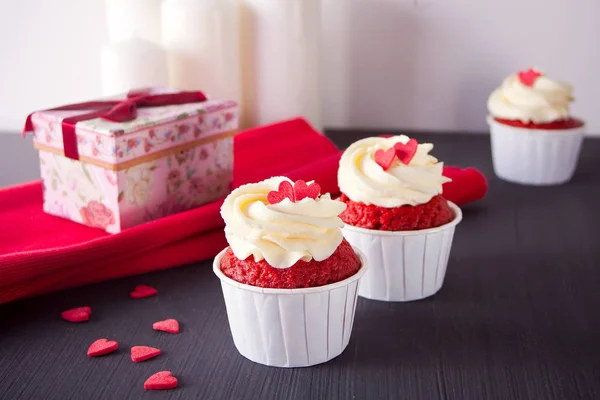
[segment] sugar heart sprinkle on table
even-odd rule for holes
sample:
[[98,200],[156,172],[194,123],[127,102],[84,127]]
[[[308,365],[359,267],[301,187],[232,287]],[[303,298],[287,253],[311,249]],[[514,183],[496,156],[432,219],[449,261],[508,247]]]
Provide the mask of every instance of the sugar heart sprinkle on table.
[[90,307],[85,306],[83,307],[78,307],[67,310],[62,312],[61,315],[64,320],[71,322],[83,322],[88,321],[92,311]]
[[153,324],[153,329],[156,330],[162,331],[175,334],[180,332],[179,331],[179,323],[177,320],[173,319],[169,319],[162,321],[158,321],[154,323]]
[[110,340],[103,338],[97,340],[90,345],[88,349],[87,356],[93,357],[105,355],[113,352],[118,349],[118,342]]
[[135,289],[130,294],[131,298],[137,299],[150,297],[155,295],[159,292],[156,289],[150,286],[146,285],[139,285],[135,287]]
[[161,350],[156,348],[145,346],[133,346],[131,349],[131,358],[133,362],[141,362],[157,356],[161,354]]
[[154,374],[147,379],[144,383],[144,388],[147,390],[161,390],[172,389],[177,387],[178,381],[176,377],[174,377],[170,371],[161,371]]

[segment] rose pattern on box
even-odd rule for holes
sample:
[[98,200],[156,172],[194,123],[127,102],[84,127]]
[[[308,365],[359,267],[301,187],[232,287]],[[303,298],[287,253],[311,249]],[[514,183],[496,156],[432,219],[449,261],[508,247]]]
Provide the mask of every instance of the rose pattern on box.
[[44,209],[47,213],[69,219],[90,226],[104,229],[111,233],[116,233],[123,229],[189,209],[224,196],[229,192],[233,171],[233,137],[207,143],[117,172],[66,158],[49,152],[40,151],[41,168],[44,185]]
[[224,196],[229,192],[233,174],[233,161],[231,157],[233,150],[233,138],[228,138],[198,146],[189,150],[180,151],[166,157],[161,166],[165,176],[161,179],[163,183],[162,201],[149,204],[145,208],[144,221],[154,220],[171,214],[187,210],[207,202]]
[[96,201],[92,201],[86,206],[80,208],[80,213],[84,224],[89,226],[98,228],[105,229],[110,225],[115,224],[115,217],[112,211],[108,207],[103,204]]
[[41,176],[43,180],[44,198],[44,211],[50,214],[69,219],[90,226],[104,229],[111,233],[118,232],[119,218],[118,204],[110,202],[110,197],[117,197],[116,174],[94,165],[89,165],[48,152],[40,151]]

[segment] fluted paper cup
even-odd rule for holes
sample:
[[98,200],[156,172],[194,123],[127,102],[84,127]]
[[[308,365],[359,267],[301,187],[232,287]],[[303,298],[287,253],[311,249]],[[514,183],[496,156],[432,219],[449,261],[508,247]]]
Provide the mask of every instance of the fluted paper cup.
[[367,269],[364,255],[355,249],[361,260],[362,265],[357,273],[343,281],[319,287],[295,289],[276,289],[262,288],[240,283],[225,276],[220,269],[220,262],[226,248],[214,259],[213,270],[221,281],[230,327],[234,343],[240,354],[252,361],[268,366],[283,367],[306,367],[326,362],[340,355],[348,344],[352,329],[356,305],[359,280]]
[[382,231],[368,229],[347,225],[342,229],[344,236],[349,243],[364,253],[370,267],[362,278],[359,290],[359,296],[370,299],[393,302],[402,302],[418,300],[431,296],[440,290],[444,280],[454,233],[456,225],[462,220],[462,212],[454,203],[448,202],[455,215],[452,221],[439,227],[414,231]]
[[510,126],[496,121],[491,116],[487,120],[490,127],[493,167],[496,175],[500,178],[510,182],[529,185],[558,185],[568,182],[572,177],[576,168],[584,136],[585,126],[563,130],[553,130],[531,129]]

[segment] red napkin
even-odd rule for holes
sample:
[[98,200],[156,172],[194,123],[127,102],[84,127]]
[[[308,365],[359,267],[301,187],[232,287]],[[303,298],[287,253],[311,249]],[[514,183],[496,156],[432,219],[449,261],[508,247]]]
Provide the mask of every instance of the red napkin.
[[478,170],[472,167],[462,169],[458,167],[450,166],[446,166],[443,170],[443,175],[453,180],[443,185],[443,196],[447,199],[458,205],[462,205],[479,200],[484,198],[488,189],[488,184],[484,175]]
[[[135,227],[114,235],[46,214],[42,210],[42,190],[39,182],[0,190],[0,303],[27,296],[121,276],[125,276],[209,258],[225,246],[219,210],[222,200],[198,208]],[[246,131],[236,137],[234,147],[236,167],[234,174],[234,186],[261,180],[271,176],[286,175],[293,179],[318,180],[324,191],[337,192],[336,173],[340,153],[334,144],[314,130],[305,120],[297,119]],[[215,234],[202,235],[217,230]]]
[[[124,276],[128,276],[211,258],[226,245],[223,230],[224,224],[218,212],[223,200],[135,227],[114,235],[46,214],[42,210],[42,191],[40,181],[20,186],[0,190],[0,303],[43,293]],[[234,187],[261,180],[271,176],[284,175],[293,179],[316,180],[325,192],[338,193],[337,174],[340,151],[328,139],[317,132],[304,120],[296,119],[247,131],[236,136],[234,148],[236,167],[234,174]],[[457,185],[452,190],[460,195],[449,199],[460,205],[462,200],[475,198],[480,195],[464,195],[465,191],[475,193],[461,174],[456,174],[455,182],[444,185],[444,195],[450,185]]]

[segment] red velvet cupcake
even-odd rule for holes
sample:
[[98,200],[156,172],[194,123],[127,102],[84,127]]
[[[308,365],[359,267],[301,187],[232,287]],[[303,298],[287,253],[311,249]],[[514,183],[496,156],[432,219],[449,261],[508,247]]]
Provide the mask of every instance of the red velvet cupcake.
[[[361,268],[361,262],[351,246],[344,240],[340,228],[344,225],[338,216],[346,209],[343,203],[330,198],[329,194],[321,195],[319,185],[315,183],[308,185],[303,181],[293,183],[283,178],[272,178],[263,182],[238,188],[229,195],[222,208],[221,212],[226,224],[225,232],[230,246],[221,260],[221,271],[228,277],[240,283],[266,288],[281,288],[290,289],[315,287],[339,282],[355,274]],[[247,190],[254,191],[246,195]]]
[[573,101],[572,88],[568,83],[552,80],[538,69],[529,69],[510,76],[503,81],[502,85],[492,92],[487,103],[489,113],[488,122],[490,129],[494,170],[497,176],[507,181],[530,185],[555,185],[565,183],[571,179],[575,171],[583,139],[585,125],[583,121],[569,115],[569,104]]
[[420,299],[431,295],[438,291],[442,285],[454,229],[461,219],[460,209],[442,197],[442,185],[450,180],[442,175],[443,164],[429,154],[434,145],[428,143],[420,144],[414,139],[402,135],[387,138],[379,137],[367,138],[354,143],[343,153],[338,174],[338,182],[343,195],[339,199],[348,206],[339,217],[345,222],[344,235],[350,244],[364,252],[371,265],[360,284],[359,295],[372,299],[388,301],[407,301]]
[[224,201],[221,212],[226,224],[225,233],[230,246],[221,252],[215,259],[213,270],[221,280],[234,342],[240,353],[251,360],[262,364],[286,367],[307,366],[325,362],[339,355],[348,344],[358,289],[358,281],[366,269],[363,259],[343,237],[341,230],[344,224],[338,216],[347,208],[344,203],[331,199],[329,194],[321,194],[319,184],[301,181],[293,182],[283,177],[276,177],[255,184],[245,185],[234,190]]
[[351,145],[341,158],[338,180],[342,195],[340,200],[348,206],[340,216],[346,224],[369,229],[392,231],[408,231],[433,228],[446,224],[454,219],[454,213],[442,195],[442,184],[451,180],[442,175],[443,164],[427,153],[434,147],[430,144],[418,144],[416,140],[403,135],[388,138],[378,137],[363,139]]

